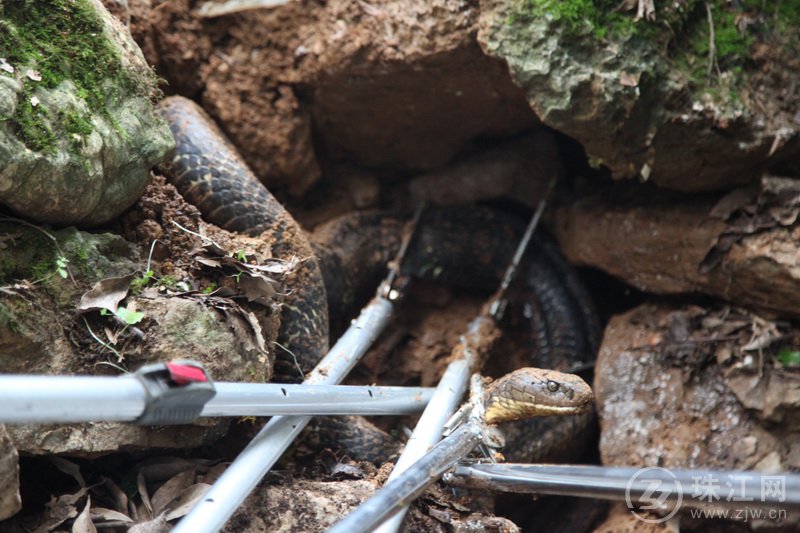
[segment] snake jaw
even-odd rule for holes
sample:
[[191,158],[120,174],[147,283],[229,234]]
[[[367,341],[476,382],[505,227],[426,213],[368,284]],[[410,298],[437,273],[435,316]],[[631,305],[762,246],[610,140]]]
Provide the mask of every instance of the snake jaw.
[[588,384],[578,376],[550,370],[531,368],[523,368],[506,375],[488,386],[484,395],[485,421],[492,424],[541,416],[566,415],[580,414],[589,410],[594,399],[592,391]]

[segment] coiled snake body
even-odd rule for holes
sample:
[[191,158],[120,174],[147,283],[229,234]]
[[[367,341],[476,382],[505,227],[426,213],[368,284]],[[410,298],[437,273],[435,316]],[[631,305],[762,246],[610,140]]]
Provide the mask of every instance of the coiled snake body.
[[[312,241],[257,179],[217,127],[194,102],[181,97],[169,97],[159,105],[176,138],[176,153],[166,172],[186,200],[198,207],[206,220],[224,228],[270,239],[276,258],[301,258],[301,264],[290,283],[293,289],[284,303],[279,341],[294,354],[304,371],[310,370],[328,350],[329,317],[349,316],[363,297],[369,295],[385,273],[386,262],[392,258],[399,244],[403,218],[388,213],[360,212],[334,220],[315,231]],[[406,274],[468,287],[495,289],[516,245],[522,228],[517,219],[495,211],[477,208],[432,208],[426,211],[402,265]],[[535,238],[528,251],[521,282],[530,293],[528,312],[534,341],[532,366],[564,370],[591,359],[597,348],[599,329],[589,298],[573,271],[551,243]],[[587,430],[592,414],[512,423],[504,428],[512,450],[511,459],[553,458],[552,450],[564,450],[563,439],[575,441]],[[365,459],[382,459],[371,453],[383,447],[372,444],[362,450]],[[353,453],[359,442],[357,436],[349,452]]]

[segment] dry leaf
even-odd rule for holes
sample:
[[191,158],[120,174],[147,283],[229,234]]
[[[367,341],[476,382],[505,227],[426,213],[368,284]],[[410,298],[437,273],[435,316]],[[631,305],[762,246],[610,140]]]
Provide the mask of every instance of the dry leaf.
[[157,515],[161,514],[167,507],[171,503],[178,497],[183,490],[195,482],[196,470],[191,468],[174,476],[160,487],[153,496],[151,501],[153,508],[153,513]]
[[153,517],[153,510],[145,480],[145,476],[143,470],[140,470],[137,475],[137,487],[145,509],[148,513],[148,517]]
[[639,83],[640,75],[638,74],[630,74],[621,70],[619,80],[621,85],[629,87],[637,87]]
[[86,488],[86,483],[80,471],[80,467],[75,463],[63,458],[56,456],[51,456],[47,458],[58,470],[73,477],[78,483],[81,488]]
[[87,497],[86,505],[83,510],[73,523],[72,529],[72,533],[97,533],[97,530],[92,522],[90,515],[91,503],[91,498]]
[[106,488],[113,498],[116,506],[117,510],[123,513],[129,512],[128,505],[129,500],[127,495],[112,479],[105,477],[102,478]]
[[77,310],[85,312],[102,309],[106,309],[112,312],[116,312],[119,304],[127,295],[130,287],[130,283],[135,274],[130,274],[126,276],[107,278],[98,282],[87,292],[82,296]]
[[93,507],[90,514],[93,521],[98,522],[110,522],[133,523],[133,519],[122,513],[111,509],[99,507]]
[[0,58],[0,70],[2,70],[8,73],[14,73],[15,71],[14,67],[8,63],[6,59],[1,57]]
[[205,495],[212,486],[204,483],[199,483],[188,487],[184,490],[168,509],[166,516],[167,521],[182,517],[188,513]]
[[167,533],[173,528],[167,523],[166,516],[162,514],[151,520],[133,525],[128,529],[128,533]]

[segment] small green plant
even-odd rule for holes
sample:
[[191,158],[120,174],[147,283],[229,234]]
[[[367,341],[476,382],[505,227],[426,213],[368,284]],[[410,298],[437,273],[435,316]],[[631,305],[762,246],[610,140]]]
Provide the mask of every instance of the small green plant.
[[[144,313],[131,310],[125,307],[119,307],[113,314],[122,320],[128,326],[134,325],[140,322],[144,317]],[[104,308],[99,311],[101,316],[111,316],[112,312],[109,310]]]
[[131,291],[135,294],[140,294],[143,289],[147,286],[154,277],[154,272],[151,270],[147,270],[141,277],[131,280],[130,285]]
[[129,326],[134,325],[140,322],[144,317],[144,313],[129,309],[125,307],[120,306],[115,313],[115,315],[125,322]]
[[56,271],[61,278],[66,279],[69,274],[67,267],[69,261],[64,255],[59,255],[56,259]]
[[793,350],[785,348],[780,350],[777,356],[779,362],[784,366],[800,366],[800,351]]
[[212,282],[200,292],[204,294],[210,294],[215,291],[218,287],[216,283]]
[[247,256],[244,250],[237,250],[234,255],[237,260],[243,263],[247,263]]

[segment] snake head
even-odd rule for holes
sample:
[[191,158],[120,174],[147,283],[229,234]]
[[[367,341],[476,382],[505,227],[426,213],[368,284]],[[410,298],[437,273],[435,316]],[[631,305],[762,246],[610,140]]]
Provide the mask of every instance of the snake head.
[[541,416],[580,414],[589,410],[594,398],[591,388],[583,379],[578,376],[557,371],[533,368],[523,368],[510,373],[495,381],[486,388],[484,395],[485,421],[490,424]]

